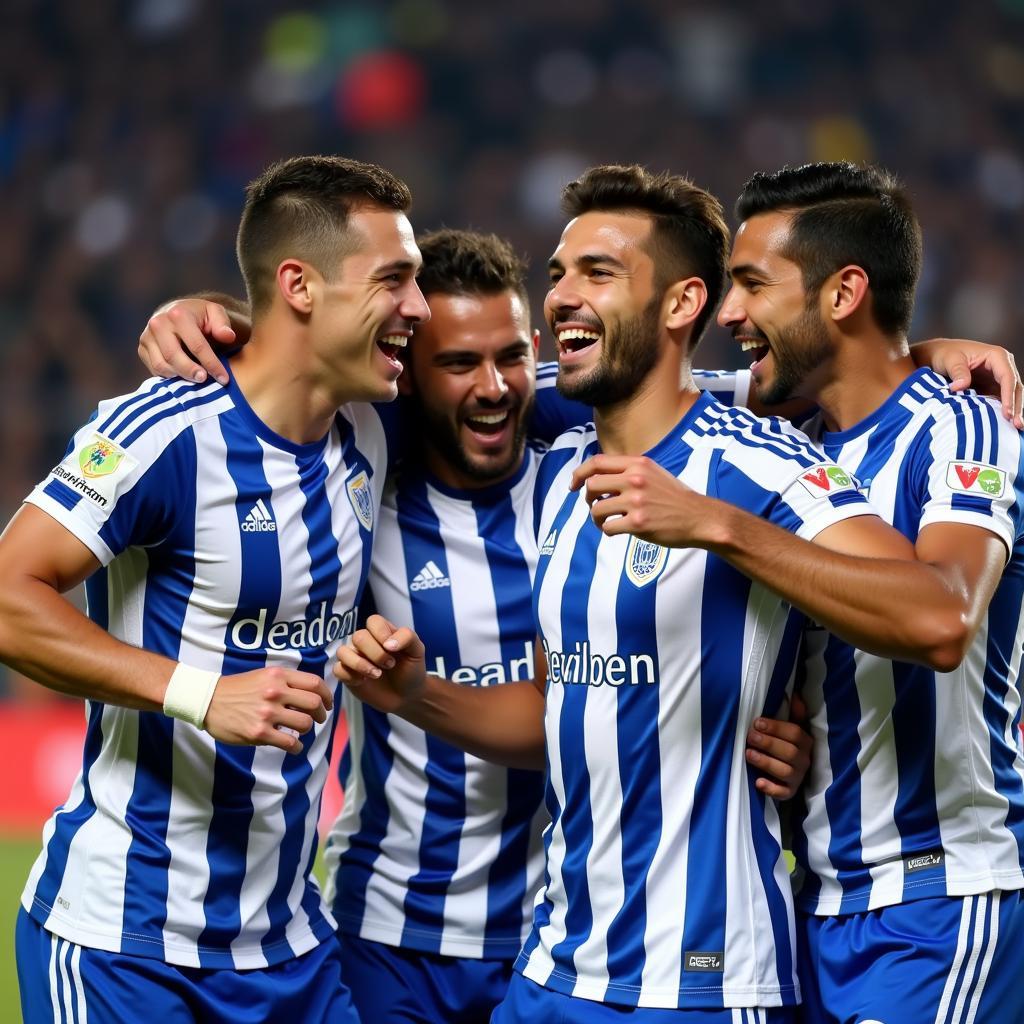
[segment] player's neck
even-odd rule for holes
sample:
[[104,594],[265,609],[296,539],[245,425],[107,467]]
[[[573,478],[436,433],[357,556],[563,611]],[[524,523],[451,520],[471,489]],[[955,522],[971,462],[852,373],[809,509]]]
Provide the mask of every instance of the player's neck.
[[606,454],[640,455],[654,447],[681,419],[701,394],[691,380],[688,364],[682,376],[677,363],[655,368],[631,397],[617,404],[595,408],[595,425],[601,449]]
[[232,372],[239,388],[256,416],[275,433],[292,442],[302,444],[319,440],[328,433],[340,403],[339,398],[323,389],[307,370],[303,347],[288,345],[287,332],[275,333],[272,342],[265,341],[267,333],[254,326],[252,339],[231,361]]
[[831,431],[844,431],[852,428],[876,411],[903,383],[916,369],[905,338],[894,338],[879,334],[869,337],[844,339],[821,382],[809,397],[819,405],[827,428]]
[[522,466],[524,455],[520,455],[508,469],[490,476],[474,475],[454,463],[443,453],[430,444],[425,442],[421,450],[423,461],[429,474],[446,487],[456,491],[483,491],[504,482],[517,474]]

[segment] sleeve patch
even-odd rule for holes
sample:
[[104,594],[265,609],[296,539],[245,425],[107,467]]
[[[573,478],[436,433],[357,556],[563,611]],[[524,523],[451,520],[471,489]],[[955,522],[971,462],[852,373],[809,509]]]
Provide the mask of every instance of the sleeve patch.
[[138,464],[137,459],[109,439],[97,432],[88,437],[51,471],[51,475],[78,494],[85,497],[102,509],[107,509],[117,493],[118,485]]
[[952,461],[947,465],[946,484],[950,489],[957,492],[982,496],[989,498],[1001,498],[1006,490],[1007,475],[1006,471],[983,463]]
[[820,463],[803,471],[798,479],[806,491],[813,497],[817,499],[829,497],[843,491],[856,491],[856,484],[852,477],[839,466],[833,463]]

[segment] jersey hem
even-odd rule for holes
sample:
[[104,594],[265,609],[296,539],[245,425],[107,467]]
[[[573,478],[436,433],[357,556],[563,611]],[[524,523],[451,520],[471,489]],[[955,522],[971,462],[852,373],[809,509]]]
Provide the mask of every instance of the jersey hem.
[[267,946],[257,945],[231,949],[176,944],[164,937],[158,938],[85,926],[78,922],[71,922],[57,914],[36,896],[29,902],[23,900],[21,906],[44,930],[82,947],[147,958],[178,966],[243,970],[268,967],[298,958],[334,936],[326,917],[322,919],[327,933],[322,936],[316,934],[316,924],[306,927]]
[[796,985],[775,987],[728,985],[710,985],[697,988],[673,989],[626,985],[585,979],[562,973],[555,967],[546,977],[538,968],[531,968],[528,957],[519,956],[513,966],[516,972],[541,986],[563,994],[592,1001],[634,1007],[673,1009],[769,1008],[798,1005],[799,995]]
[[421,929],[415,931],[372,922],[335,912],[339,931],[347,935],[396,947],[420,952],[482,960],[498,959],[507,960],[515,958],[521,951],[525,938],[487,939],[478,936],[456,937],[434,930]]
[[943,896],[957,898],[979,895],[992,891],[1016,891],[1024,889],[1024,879],[1020,872],[1001,872],[959,879],[939,878],[901,883],[897,892],[883,888],[880,894],[877,887],[833,898],[804,898],[796,895],[794,901],[797,909],[803,913],[815,916],[841,916]]

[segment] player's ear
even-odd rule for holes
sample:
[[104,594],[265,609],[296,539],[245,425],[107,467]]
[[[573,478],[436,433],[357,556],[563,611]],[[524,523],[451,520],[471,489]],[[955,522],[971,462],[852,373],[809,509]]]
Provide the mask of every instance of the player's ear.
[[535,360],[539,355],[540,339],[540,333],[538,329],[534,329],[532,332],[531,341]]
[[276,280],[278,291],[286,303],[297,312],[306,315],[312,312],[314,294],[316,287],[316,272],[307,264],[295,259],[287,258],[280,263],[276,272]]
[[691,277],[674,283],[667,289],[663,306],[666,327],[670,330],[679,330],[693,324],[703,309],[707,301],[707,287],[700,277]]
[[863,307],[869,290],[869,279],[862,266],[850,265],[842,268],[830,277],[823,287],[823,296],[828,305],[828,315],[836,321],[845,319]]

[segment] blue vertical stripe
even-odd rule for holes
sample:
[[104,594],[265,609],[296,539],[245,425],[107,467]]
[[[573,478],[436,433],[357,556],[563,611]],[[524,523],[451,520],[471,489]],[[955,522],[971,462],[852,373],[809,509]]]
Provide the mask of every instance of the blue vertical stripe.
[[[701,733],[700,766],[694,790],[688,845],[684,928],[681,952],[680,989],[695,993],[708,985],[706,974],[685,972],[686,951],[725,952],[726,942],[722,894],[718,885],[707,885],[706,866],[726,864],[729,771],[723,770],[732,760],[738,717],[738,704],[743,675],[745,617],[752,582],[713,554],[708,554],[700,603],[705,612],[701,618]],[[723,1005],[721,991],[702,994],[700,1005]],[[714,617],[706,612],[714,607]]]
[[[206,924],[199,938],[201,967],[223,966],[220,956],[208,957],[207,947],[222,951],[238,936],[241,927],[240,897],[246,871],[247,844],[254,811],[252,796],[255,780],[252,770],[255,748],[231,746],[217,742],[211,800],[213,811],[207,836],[207,855],[210,877],[203,905]],[[266,656],[263,648],[249,653],[236,647],[232,640],[232,629],[239,620],[255,618],[265,607],[267,623],[276,620],[282,586],[280,556],[275,534],[246,532],[240,528],[253,504],[261,498],[272,513],[272,494],[262,466],[263,452],[260,443],[246,424],[235,417],[221,417],[220,424],[227,451],[227,469],[236,489],[235,509],[241,553],[240,586],[237,607],[225,629],[222,674],[234,674],[265,667]]]
[[92,792],[91,770],[99,755],[103,741],[102,728],[102,714],[105,705],[90,700],[87,704],[88,719],[83,751],[82,798],[78,805],[68,810],[58,809],[55,816],[55,829],[46,847],[46,866],[37,883],[33,898],[33,904],[41,907],[48,913],[52,911],[67,863],[69,849],[78,832],[95,814],[96,808]]
[[[561,867],[568,911],[565,918],[566,938],[552,947],[551,953],[561,976],[576,977],[572,960],[574,951],[589,936],[593,921],[586,865],[593,842],[592,811],[590,795],[590,775],[586,766],[584,736],[584,715],[589,686],[563,684],[562,706],[558,724],[560,759],[563,766],[564,802],[561,811],[561,822],[566,850]],[[588,638],[587,607],[601,533],[588,518],[577,534],[561,599],[561,650],[572,650],[577,641],[582,642]],[[569,493],[553,521],[553,528],[559,531],[558,544],[566,543],[562,532],[578,500],[576,493]],[[535,591],[541,593],[550,559],[542,557],[539,563]],[[583,457],[588,458],[597,449],[595,444],[585,450]]]
[[[360,810],[359,825],[350,838],[348,847],[340,858],[337,876],[337,892],[332,910],[343,931],[359,931],[366,909],[366,891],[387,830],[390,816],[385,787],[395,759],[389,742],[390,726],[386,715],[360,702],[354,713],[362,718],[363,745],[359,763],[359,770],[366,796]],[[350,734],[356,723],[350,722]]]
[[[487,905],[483,953],[485,957],[507,955],[509,943],[518,943],[522,930],[522,907],[526,894],[528,857],[534,817],[543,797],[544,778],[541,772],[507,769],[506,808],[501,825],[500,847],[488,873]],[[502,663],[507,666],[522,656],[523,642],[531,642],[536,633],[533,616],[530,560],[517,543],[515,532],[517,518],[511,495],[507,494],[498,500],[475,505],[478,535],[483,541],[494,593]],[[534,458],[527,452],[527,460]]]
[[[302,751],[284,758],[282,773],[288,787],[281,808],[284,819],[284,835],[281,843],[277,878],[267,902],[269,928],[261,943],[267,953],[285,941],[285,930],[291,919],[288,897],[295,879],[300,874],[306,878],[303,907],[314,922],[322,918],[317,890],[309,883],[306,873],[311,865],[316,847],[315,837],[306,864],[302,863],[306,821],[310,808],[306,787],[312,771],[309,750],[318,733],[315,727],[301,737]],[[311,581],[305,617],[307,622],[315,619],[323,608],[329,618],[337,595],[337,581],[340,570],[339,541],[333,531],[330,499],[325,486],[328,474],[322,451],[297,456],[299,484],[305,500],[302,510],[302,521],[306,528]],[[302,649],[298,669],[323,678],[326,667],[325,647],[319,645]]]
[[[409,881],[404,905],[405,915],[402,945],[430,946],[439,953],[445,898],[450,880],[458,864],[458,839],[453,840],[449,823],[464,819],[466,811],[465,790],[465,753],[427,733],[426,738],[427,761],[424,770],[427,782],[424,817],[419,848],[419,870]],[[413,518],[405,505],[399,504],[398,517],[406,565],[410,574],[415,574],[431,559],[446,577],[449,571],[440,524],[427,499],[425,481],[410,485],[410,499],[416,503],[417,518]],[[414,628],[418,634],[431,639],[430,658],[443,657],[447,665],[458,666],[461,662],[450,587],[409,592]]]
[[[645,962],[644,938],[647,921],[647,877],[662,835],[661,790],[661,748],[659,730],[661,679],[654,685],[627,682],[618,687],[616,722],[617,763],[622,796],[620,816],[621,864],[624,892],[624,902],[608,928],[608,970],[610,984],[640,990]],[[631,655],[649,655],[658,665],[657,606],[658,579],[638,588],[624,572],[620,575],[615,610],[617,636],[616,653],[629,663]]]
[[[125,816],[133,837],[126,857],[122,951],[150,954],[163,949],[163,930],[166,920],[170,850],[166,843],[172,790],[174,734],[176,724],[160,712],[139,712],[135,779]],[[195,438],[188,430],[173,447],[187,452],[178,467],[191,468],[190,473],[163,470],[166,452],[145,477],[146,481],[162,481],[167,495],[166,480],[173,479],[177,485],[173,496],[176,513],[166,516],[157,531],[163,533],[175,519],[175,531],[165,544],[149,549],[141,646],[146,650],[175,659],[179,656],[181,635],[195,576],[195,525],[196,505]],[[154,504],[143,496],[142,507]],[[129,503],[121,500],[118,510]],[[134,532],[126,527],[126,537]]]

